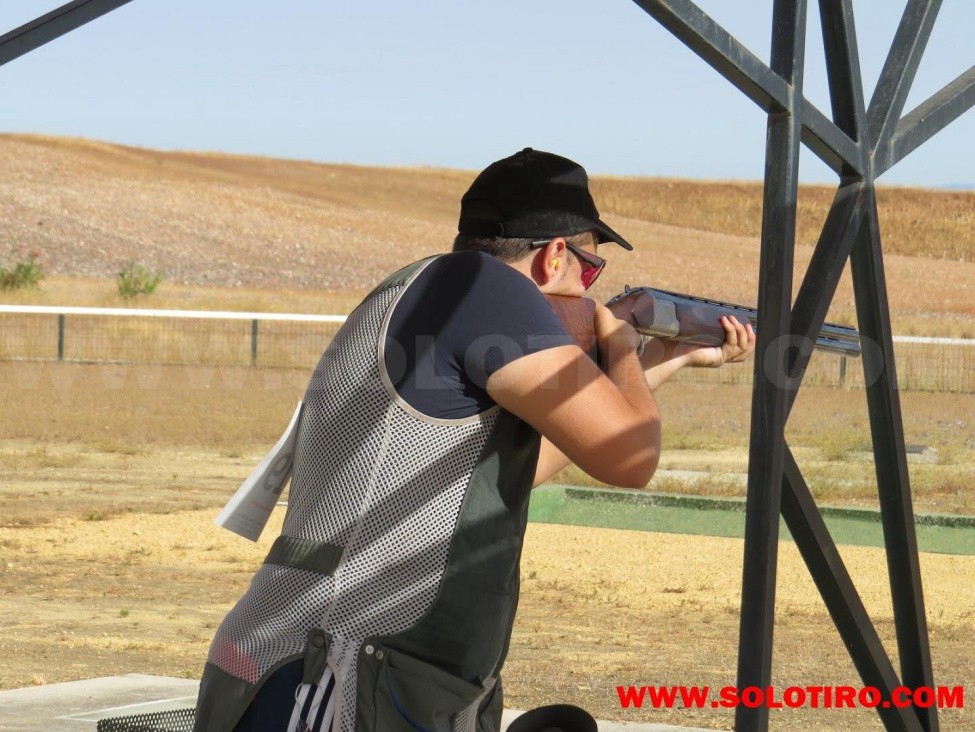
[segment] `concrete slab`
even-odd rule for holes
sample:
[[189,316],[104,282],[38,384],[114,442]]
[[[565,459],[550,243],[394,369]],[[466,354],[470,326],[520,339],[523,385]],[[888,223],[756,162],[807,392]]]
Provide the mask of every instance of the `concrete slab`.
[[[31,687],[0,692],[0,730],[6,732],[95,731],[98,719],[154,712],[193,706],[197,698],[198,681],[141,674],[122,675]],[[599,732],[710,732],[702,729],[654,724],[598,721]],[[523,712],[519,710],[505,710],[502,721],[502,731]]]
[[[199,681],[139,674],[122,675],[31,687],[0,692],[0,731],[38,732],[42,730],[95,731],[97,719],[138,713],[142,710],[135,707],[148,703],[169,703],[171,709],[195,705]],[[157,708],[145,711],[161,711]]]

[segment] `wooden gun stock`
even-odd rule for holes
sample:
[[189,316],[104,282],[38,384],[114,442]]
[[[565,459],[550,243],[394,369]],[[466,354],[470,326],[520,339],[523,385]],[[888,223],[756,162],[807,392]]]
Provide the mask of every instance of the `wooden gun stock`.
[[546,299],[569,334],[580,348],[598,363],[598,351],[595,333],[595,302],[589,298],[555,295],[545,295]]

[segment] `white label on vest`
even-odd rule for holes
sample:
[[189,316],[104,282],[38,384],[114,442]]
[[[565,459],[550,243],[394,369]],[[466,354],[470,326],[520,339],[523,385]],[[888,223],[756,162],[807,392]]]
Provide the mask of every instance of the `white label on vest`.
[[252,541],[257,541],[267,522],[292,471],[295,444],[302,406],[300,401],[288,426],[275,445],[248,476],[215,519],[213,523]]

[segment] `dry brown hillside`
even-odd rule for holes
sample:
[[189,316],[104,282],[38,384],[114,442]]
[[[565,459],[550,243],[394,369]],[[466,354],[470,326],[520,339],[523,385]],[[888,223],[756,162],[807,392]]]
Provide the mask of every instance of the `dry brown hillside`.
[[[738,235],[758,238],[760,231],[762,188],[758,182],[707,182],[679,180],[602,178],[593,186],[605,212],[702,231]],[[886,253],[975,262],[975,191],[955,191],[879,186],[877,190],[883,245]],[[835,185],[802,185],[800,191],[797,210],[797,242],[811,246],[818,240],[827,211],[836,191]]]
[[[85,140],[2,134],[0,138],[0,262],[9,258],[14,247],[40,250],[48,272],[55,275],[113,277],[122,263],[133,260],[163,273],[169,283],[365,291],[394,267],[447,248],[455,231],[457,201],[474,174],[469,171],[373,168],[215,154],[158,152]],[[596,293],[609,296],[625,284],[648,284],[747,303],[754,301],[757,277],[761,184],[657,179],[598,178],[593,187],[604,216],[638,246],[637,253],[608,252],[613,259]],[[879,194],[892,309],[902,322],[945,319],[960,324],[975,311],[975,193],[886,188]],[[833,193],[829,186],[809,186],[800,192],[799,242],[813,244]],[[840,289],[830,317],[852,319],[852,291],[847,277]],[[800,246],[796,256],[799,275],[809,257],[810,246]]]

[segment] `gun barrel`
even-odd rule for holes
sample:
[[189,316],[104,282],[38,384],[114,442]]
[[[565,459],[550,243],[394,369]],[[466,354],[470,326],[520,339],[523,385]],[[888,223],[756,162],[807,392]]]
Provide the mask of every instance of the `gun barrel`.
[[[724,341],[724,333],[718,321],[723,315],[733,315],[741,321],[747,321],[757,328],[758,313],[756,309],[740,305],[646,287],[633,288],[627,287],[624,292],[608,301],[609,306],[640,294],[650,295],[650,299],[642,298],[636,300],[629,319],[637,331],[646,335],[708,345],[716,345]],[[861,353],[859,334],[855,328],[824,322],[815,343],[815,349],[848,357],[859,357]]]

